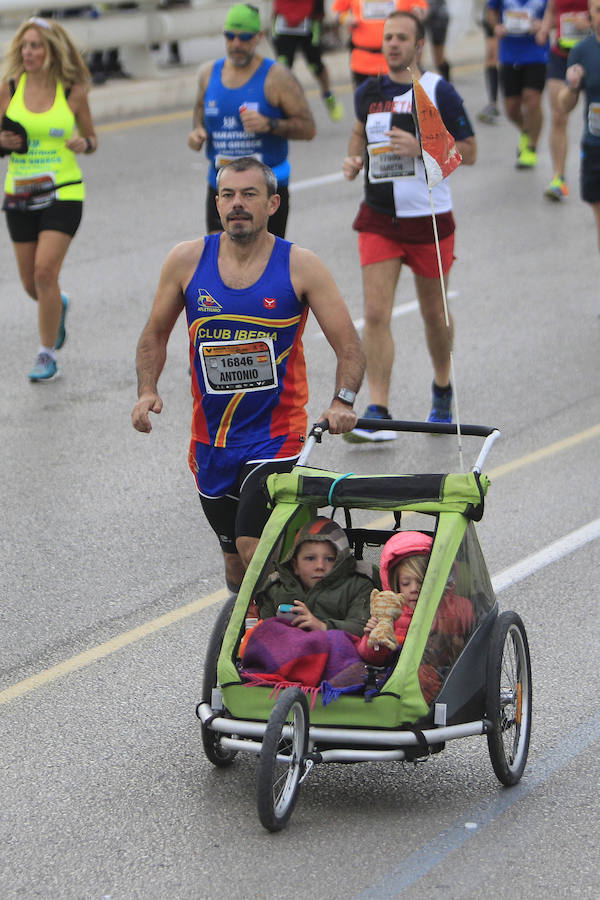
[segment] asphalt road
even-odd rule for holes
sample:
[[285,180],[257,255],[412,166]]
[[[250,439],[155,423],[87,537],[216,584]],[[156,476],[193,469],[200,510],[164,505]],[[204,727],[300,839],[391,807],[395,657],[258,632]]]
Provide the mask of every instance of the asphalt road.
[[[1,897],[63,900],[132,900],[136,898],[289,898],[480,897],[596,897],[600,858],[595,834],[600,738],[597,607],[600,545],[592,528],[577,550],[546,548],[599,518],[599,261],[591,213],[576,196],[580,109],[571,119],[570,200],[553,206],[541,194],[551,175],[545,133],[537,172],[514,170],[515,134],[509,124],[478,128],[479,162],[452,175],[458,231],[450,298],[456,322],[456,380],[463,421],[496,425],[503,432],[487,464],[493,481],[479,534],[492,576],[543,550],[543,566],[499,593],[500,608],[518,610],[526,623],[533,655],[534,718],[530,763],[519,788],[506,791],[495,781],[484,738],[456,742],[425,765],[405,769],[399,764],[318,767],[306,784],[288,830],[274,837],[261,830],[255,811],[255,759],[240,757],[227,772],[215,771],[203,756],[195,712],[205,646],[223,595],[222,567],[214,538],[204,521],[186,463],[190,408],[185,326],[178,322],[161,385],[165,407],[150,436],[134,433],[128,416],[135,399],[134,352],[169,247],[203,232],[205,162],[187,149],[188,116],[103,126],[99,153],[84,161],[89,196],[81,229],[64,266],[63,288],[72,296],[68,341],[60,355],[61,378],[48,385],[31,385],[25,377],[38,349],[35,310],[19,283],[7,236],[0,246],[0,288],[3,329],[0,394],[3,526],[0,532]],[[288,237],[317,251],[332,269],[356,321],[362,314],[360,273],[351,222],[362,190],[338,177],[351,120],[332,125],[313,93],[320,134],[312,144],[292,146],[294,185]],[[408,436],[382,448],[351,447],[333,438],[312,459],[341,472],[453,471],[458,466],[455,440]],[[427,415],[431,375],[410,275],[404,272],[399,286],[392,412],[401,419]],[[313,419],[327,406],[333,388],[333,359],[310,321],[306,335]],[[473,114],[483,103],[483,78],[476,68],[457,71],[456,83]],[[478,442],[464,439],[467,466],[479,450]],[[340,94],[350,109],[348,88]]]

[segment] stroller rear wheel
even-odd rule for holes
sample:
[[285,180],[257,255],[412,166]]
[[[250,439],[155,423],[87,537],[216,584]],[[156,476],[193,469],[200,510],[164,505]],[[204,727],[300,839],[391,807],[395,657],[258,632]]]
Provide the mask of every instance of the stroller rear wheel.
[[522,620],[516,612],[508,611],[498,616],[492,631],[488,653],[486,695],[486,715],[492,726],[487,735],[489,753],[494,772],[501,783],[507,786],[515,785],[521,779],[527,760],[531,729],[532,690],[530,657],[527,637]]
[[298,688],[293,687],[283,691],[272,710],[263,739],[259,762],[257,793],[258,814],[262,825],[271,832],[279,831],[286,825],[294,809],[299,789],[299,783],[304,771],[304,760],[308,745],[309,716],[308,705],[305,694]]
[[[210,637],[205,660],[202,690],[202,702],[212,704],[212,691],[217,685],[217,664],[223,640],[235,603],[236,598],[232,596],[223,605],[216,620]],[[227,767],[232,763],[237,753],[235,750],[226,750],[221,747],[219,733],[203,725],[201,733],[204,752],[211,763],[218,767]]]

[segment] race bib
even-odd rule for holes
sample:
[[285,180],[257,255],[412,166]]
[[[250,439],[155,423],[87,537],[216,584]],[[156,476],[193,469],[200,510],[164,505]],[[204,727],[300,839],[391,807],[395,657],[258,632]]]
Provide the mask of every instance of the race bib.
[[560,15],[559,20],[560,26],[559,33],[560,31],[559,45],[569,48],[573,46],[590,32],[590,22],[587,13],[583,12],[568,12]]
[[21,177],[15,177],[13,180],[13,191],[15,195],[22,195],[28,198],[27,207],[30,210],[36,210],[46,208],[54,202],[55,198],[55,181],[52,173],[43,173],[35,176]]
[[246,392],[272,389],[277,386],[277,375],[273,345],[270,339],[265,338],[254,341],[209,342],[199,344],[198,351],[207,393],[218,394]]
[[363,0],[362,7],[362,15],[363,19],[385,19],[396,9],[395,0]]
[[531,33],[532,18],[529,10],[505,10],[503,14],[503,23],[508,34],[513,35],[521,35]]
[[228,164],[237,158],[244,157],[250,157],[262,162],[262,154],[258,153],[242,153],[238,154],[217,154],[215,160],[215,167],[217,170]]
[[398,178],[415,177],[415,158],[401,156],[394,152],[387,141],[368,145],[367,150],[369,158],[369,183],[379,183],[392,181]]
[[600,102],[590,102],[588,109],[588,127],[591,134],[597,137],[600,137]]
[[308,17],[304,18],[301,22],[294,26],[289,24],[283,15],[280,14],[276,16],[275,23],[275,34],[301,35],[300,36],[310,34],[312,25],[311,19]]
[[387,134],[391,127],[391,112],[383,112],[381,113],[373,113],[368,115],[365,124],[365,131],[367,142],[370,143],[380,142],[387,139]]

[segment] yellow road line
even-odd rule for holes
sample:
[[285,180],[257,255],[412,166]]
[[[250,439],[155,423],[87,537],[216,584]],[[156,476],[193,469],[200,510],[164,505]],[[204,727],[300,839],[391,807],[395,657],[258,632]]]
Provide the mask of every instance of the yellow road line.
[[[0,705],[25,695],[63,676],[78,670],[152,634],[224,599],[228,593],[226,589],[221,589],[213,593],[169,612],[60,663],[14,684],[0,692]],[[563,439],[487,472],[491,479],[496,479],[600,436],[600,423],[568,438]],[[392,518],[389,513],[370,523],[370,528],[385,528]]]
[[170,113],[159,114],[99,125],[95,128],[97,132],[112,132],[149,126],[149,125],[166,123],[183,119],[191,119],[192,115],[192,108],[185,110],[181,110]]
[[[493,481],[503,476],[557,454],[564,450],[569,449],[594,438],[600,436],[600,423],[576,434],[546,446],[538,450],[490,470],[485,470],[488,477]],[[375,529],[388,527],[393,520],[392,514],[386,513],[385,515],[369,523],[368,527]]]
[[496,479],[512,472],[516,470],[540,461],[556,454],[566,449],[569,449],[594,438],[600,436],[600,423],[568,438],[563,439],[540,449],[509,463],[500,466],[487,472],[490,479]]
[[[191,122],[193,111],[192,106],[188,108],[168,113],[164,113],[121,120],[96,126],[96,131],[107,133],[165,123],[187,119]],[[475,71],[481,71],[481,63],[458,65],[454,67],[455,72],[465,74]],[[354,92],[354,86],[349,82],[345,82],[335,86],[335,93],[340,94]],[[316,88],[308,88],[303,92],[309,97],[318,96],[321,92]]]
[[175,623],[225,598],[228,594],[227,589],[221,589],[213,593],[169,612],[126,632],[120,634],[112,639],[25,679],[0,692],[0,705],[26,694],[63,676],[78,670],[167,626]]

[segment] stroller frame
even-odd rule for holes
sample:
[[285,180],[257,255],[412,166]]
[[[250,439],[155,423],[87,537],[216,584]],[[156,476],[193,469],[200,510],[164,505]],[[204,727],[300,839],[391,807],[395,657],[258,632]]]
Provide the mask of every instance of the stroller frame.
[[[257,803],[260,821],[271,832],[285,827],[295,805],[299,787],[317,763],[416,760],[441,751],[447,741],[486,733],[491,762],[498,779],[507,786],[519,782],[526,764],[531,726],[531,672],[527,637],[521,618],[512,611],[500,614],[484,563],[485,610],[431,705],[426,704],[419,685],[418,668],[448,575],[464,538],[480,552],[473,523],[481,518],[489,480],[480,470],[500,431],[482,426],[461,425],[461,434],[485,438],[483,447],[469,474],[378,476],[341,475],[304,466],[315,443],[320,442],[324,428],[314,425],[297,465],[290,474],[268,476],[267,485],[273,509],[238,595],[223,605],[212,632],[205,663],[202,697],[195,710],[201,722],[204,749],[210,761],[217,767],[228,767],[240,750],[259,756]],[[419,599],[401,654],[379,694],[367,703],[363,695],[342,696],[325,707],[319,695],[310,711],[305,693],[298,687],[288,687],[273,699],[272,687],[243,684],[236,663],[247,607],[274,557],[283,558],[299,528],[323,506],[343,507],[349,524],[349,509],[393,511],[398,530],[402,511],[420,512],[436,517],[434,543]],[[402,432],[456,433],[456,426],[393,421],[385,427]],[[380,544],[395,531],[377,532],[349,527],[349,537],[363,542],[376,533]],[[359,420],[359,427],[375,427],[370,420]]]

